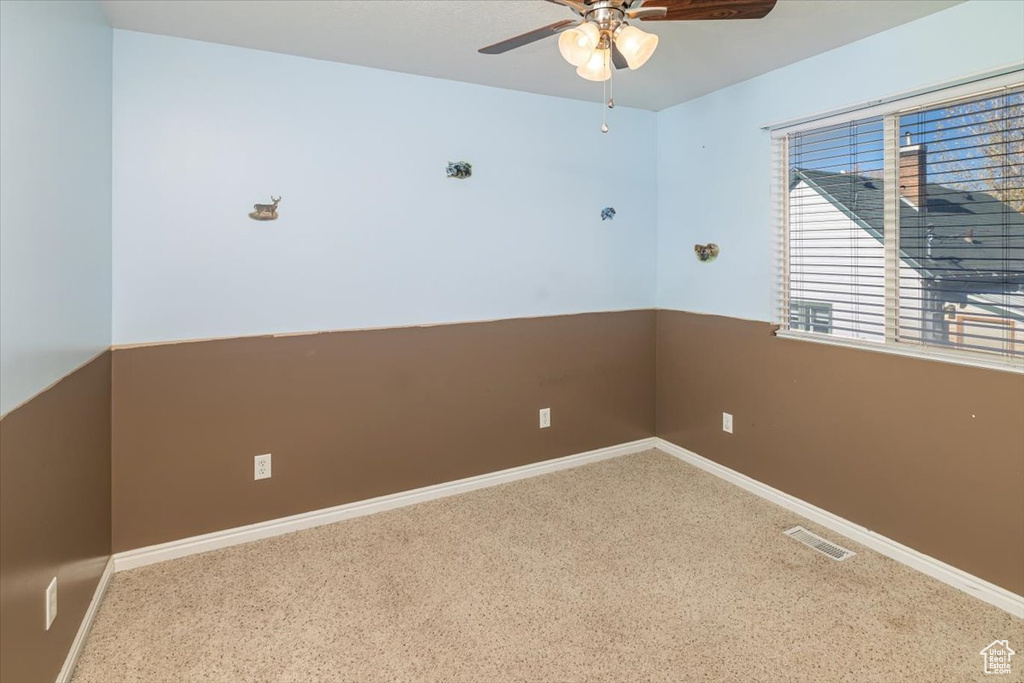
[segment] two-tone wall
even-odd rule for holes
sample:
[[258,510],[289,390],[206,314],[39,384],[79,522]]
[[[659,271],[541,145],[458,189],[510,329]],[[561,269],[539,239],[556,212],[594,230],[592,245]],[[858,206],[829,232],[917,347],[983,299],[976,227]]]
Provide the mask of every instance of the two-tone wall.
[[[88,2],[4,2],[0,8],[0,354],[0,681],[54,681],[88,607],[110,552],[110,465],[111,207],[112,32],[98,5]],[[49,631],[44,624],[44,592],[53,577],[58,579],[58,615]]]
[[[1024,589],[1024,378],[1018,375],[772,337],[773,248],[772,163],[768,124],[849,106],[1024,61],[1024,3],[972,1],[658,113],[658,316],[657,433],[661,437],[1022,595]],[[694,259],[693,243],[719,243],[722,253],[712,265]],[[721,431],[721,412],[733,413],[736,431],[731,436]]]
[[[114,322],[113,537],[120,551],[653,436],[654,362],[655,114],[616,107],[609,135],[600,133],[601,105],[166,37],[114,31]],[[247,214],[272,195],[282,197],[276,221],[254,222]],[[253,482],[253,455],[273,453],[273,478]],[[463,159],[474,165],[471,179],[447,178],[445,164]],[[552,428],[538,430],[538,409],[552,408]],[[600,219],[605,206],[616,208],[614,220]]]

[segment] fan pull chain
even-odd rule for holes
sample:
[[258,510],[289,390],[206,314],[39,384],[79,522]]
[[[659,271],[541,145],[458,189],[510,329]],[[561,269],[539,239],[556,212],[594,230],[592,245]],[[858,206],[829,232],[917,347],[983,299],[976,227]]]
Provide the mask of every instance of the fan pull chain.
[[[614,106],[613,100],[609,96],[609,83],[613,79],[609,70],[609,78],[603,81],[602,80],[603,92],[603,102],[607,103],[607,107],[602,106],[603,116],[603,120],[601,128],[601,133],[606,133],[610,130],[607,124],[607,109]],[[605,59],[605,68],[610,68],[607,61],[610,56],[610,49],[606,52]]]
[[607,100],[607,106],[609,109],[614,108],[615,104],[614,99],[614,69],[609,70],[609,96]]
[[[607,124],[607,108],[602,107],[603,116],[602,120],[601,131],[602,133],[606,133],[610,130]],[[607,98],[607,83],[606,81],[602,83],[603,91],[603,99]]]

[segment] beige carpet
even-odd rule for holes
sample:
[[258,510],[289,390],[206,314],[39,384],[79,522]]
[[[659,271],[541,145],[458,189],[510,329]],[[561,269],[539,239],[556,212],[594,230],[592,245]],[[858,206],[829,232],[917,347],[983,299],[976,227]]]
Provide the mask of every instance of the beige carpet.
[[[1021,680],[1024,669],[1024,622],[853,543],[662,453],[652,451],[412,507],[116,574],[74,676],[75,683],[222,681],[558,681],[920,681]],[[780,533],[799,523],[860,553],[843,563],[835,562]],[[996,639],[1008,639],[1016,652],[1013,676],[984,676],[979,650]]]

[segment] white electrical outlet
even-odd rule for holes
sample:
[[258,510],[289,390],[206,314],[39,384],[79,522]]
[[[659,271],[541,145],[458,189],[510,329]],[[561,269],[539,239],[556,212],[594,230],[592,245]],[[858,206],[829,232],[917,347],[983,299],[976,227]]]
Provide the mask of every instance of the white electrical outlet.
[[46,589],[45,596],[45,629],[49,630],[57,614],[57,577],[53,577]]
[[551,425],[551,412],[550,408],[544,408],[539,410],[539,428],[549,428]]
[[733,415],[728,413],[723,412],[722,417],[722,430],[728,433],[733,433]]
[[271,454],[263,454],[254,457],[254,479],[258,480],[271,478]]

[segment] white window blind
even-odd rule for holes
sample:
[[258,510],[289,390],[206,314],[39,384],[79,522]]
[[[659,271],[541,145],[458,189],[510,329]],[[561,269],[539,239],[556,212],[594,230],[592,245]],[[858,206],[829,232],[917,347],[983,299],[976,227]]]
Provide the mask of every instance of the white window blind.
[[[883,120],[876,117],[791,135],[789,145],[790,186],[789,191],[789,327],[793,329],[881,342],[885,337],[885,296],[883,198]],[[830,311],[829,325],[813,325],[813,311]]]
[[1024,91],[1005,91],[987,96],[899,115],[900,138],[899,167],[904,208],[900,213],[899,246],[903,256],[899,273],[899,338],[906,342],[1024,356],[1024,134]]
[[779,320],[784,334],[896,348],[901,351],[1015,367],[1024,365],[1024,88],[1017,86],[906,110],[791,132],[781,139],[786,175],[782,191],[781,307]]

